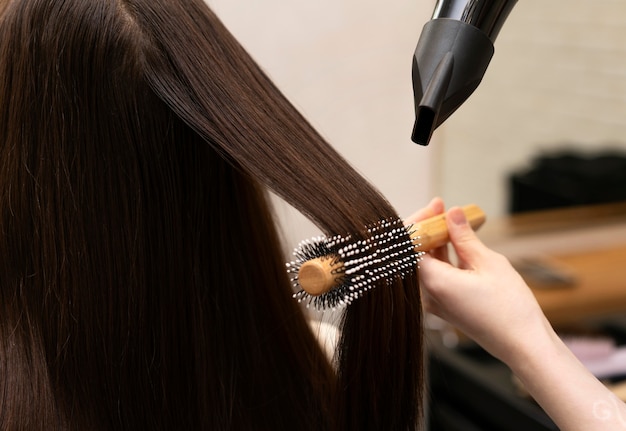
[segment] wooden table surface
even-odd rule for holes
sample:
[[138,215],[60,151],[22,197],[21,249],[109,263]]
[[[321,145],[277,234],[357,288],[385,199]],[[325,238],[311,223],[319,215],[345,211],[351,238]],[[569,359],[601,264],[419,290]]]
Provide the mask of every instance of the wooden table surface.
[[529,284],[548,319],[555,325],[573,323],[582,319],[626,311],[626,246],[598,249],[588,252],[577,253],[560,256],[556,255],[552,257],[552,261],[566,269],[573,280],[568,284],[552,286],[538,282],[533,282],[531,277],[526,277]]
[[[486,222],[484,230],[478,233],[488,246],[506,255],[518,268],[534,292],[546,315],[555,326],[573,323],[586,319],[600,317],[605,314],[626,312],[626,204],[614,204],[595,207],[582,207],[525,214]],[[528,263],[541,269],[539,275],[545,275],[543,270],[563,277],[561,282],[536,276],[533,270],[527,271]]]

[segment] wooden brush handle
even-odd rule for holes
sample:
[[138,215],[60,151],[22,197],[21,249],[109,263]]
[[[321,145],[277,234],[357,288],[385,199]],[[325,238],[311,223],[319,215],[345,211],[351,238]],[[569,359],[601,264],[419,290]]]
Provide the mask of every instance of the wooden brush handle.
[[[416,247],[415,251],[429,251],[444,245],[449,242],[449,235],[446,220],[446,214],[444,213],[421,221],[413,225],[413,231],[411,238]],[[480,207],[474,204],[463,206],[462,209],[471,227],[476,230],[485,222],[486,218],[485,214]]]
[[[336,256],[324,256],[309,260],[303,263],[298,273],[298,280],[302,289],[312,296],[319,296],[333,289],[339,282],[343,264]],[[416,251],[429,251],[446,244],[449,240],[449,236],[446,221],[446,213],[421,221],[413,225],[411,237]],[[471,204],[462,208],[471,227],[476,231],[486,220],[485,214],[477,205]]]

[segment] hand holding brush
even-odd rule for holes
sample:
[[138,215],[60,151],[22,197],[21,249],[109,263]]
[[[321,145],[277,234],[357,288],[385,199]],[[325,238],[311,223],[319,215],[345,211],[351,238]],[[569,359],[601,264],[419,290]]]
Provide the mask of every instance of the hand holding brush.
[[[369,239],[356,241],[349,236],[344,237],[322,238],[302,243],[295,253],[297,259],[288,265],[289,272],[294,274],[292,281],[297,290],[295,297],[301,301],[306,301],[321,309],[347,305],[371,288],[375,282],[403,275],[415,269],[419,258],[423,253],[442,246],[449,241],[445,214],[440,214],[407,226],[401,221],[383,221],[367,229],[371,235]],[[463,211],[473,229],[477,229],[485,222],[485,213],[476,205],[463,206]]]
[[[458,259],[457,266],[450,264],[445,253],[426,254],[420,264],[420,285],[426,310],[446,320],[470,337],[491,354],[506,363],[520,380],[528,392],[541,406],[562,431],[598,431],[626,429],[626,406],[583,366],[554,331],[526,283],[504,256],[489,249],[477,238],[463,212],[458,208],[451,208],[446,216],[450,241]],[[443,210],[440,200],[437,205]]]

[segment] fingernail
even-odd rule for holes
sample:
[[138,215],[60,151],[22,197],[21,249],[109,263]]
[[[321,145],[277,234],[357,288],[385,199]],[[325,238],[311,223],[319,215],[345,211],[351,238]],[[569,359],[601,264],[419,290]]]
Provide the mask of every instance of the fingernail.
[[450,210],[448,216],[452,222],[453,223],[457,225],[463,225],[467,223],[467,220],[463,211],[459,208],[455,208],[454,210]]

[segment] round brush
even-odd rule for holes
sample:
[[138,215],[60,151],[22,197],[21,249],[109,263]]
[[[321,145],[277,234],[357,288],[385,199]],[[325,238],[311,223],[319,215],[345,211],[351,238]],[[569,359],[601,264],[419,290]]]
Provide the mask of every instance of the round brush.
[[[385,220],[368,227],[368,239],[355,241],[351,236],[336,236],[329,239],[322,237],[302,242],[294,252],[295,260],[287,264],[288,271],[292,276],[291,280],[296,290],[294,297],[300,301],[319,309],[333,308],[347,305],[377,284],[388,282],[397,277],[402,277],[414,271],[420,256],[426,252],[446,244],[449,240],[445,213],[407,226],[400,220]],[[462,208],[469,223],[473,229],[479,228],[486,219],[484,212],[476,205],[471,204]]]

